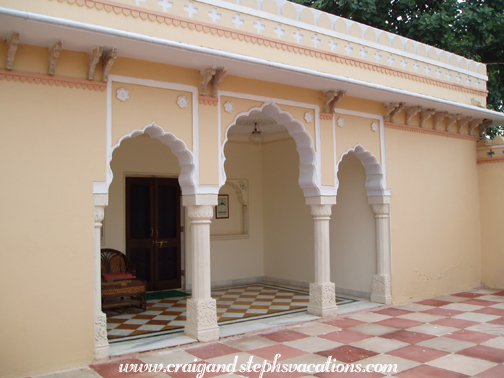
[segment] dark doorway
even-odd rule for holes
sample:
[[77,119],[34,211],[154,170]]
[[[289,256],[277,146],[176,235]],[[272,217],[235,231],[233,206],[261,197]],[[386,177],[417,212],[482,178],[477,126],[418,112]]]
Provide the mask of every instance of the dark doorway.
[[181,262],[180,189],[177,179],[149,177],[126,177],[126,253],[130,261],[136,267],[137,277],[147,281],[147,290],[151,291],[181,288]]

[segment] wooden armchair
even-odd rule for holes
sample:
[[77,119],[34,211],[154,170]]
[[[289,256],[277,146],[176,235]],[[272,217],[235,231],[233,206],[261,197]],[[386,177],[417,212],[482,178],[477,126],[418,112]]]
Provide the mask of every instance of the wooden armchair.
[[136,272],[134,267],[129,261],[126,255],[117,250],[111,249],[101,249],[101,267],[102,281],[111,281],[129,279],[136,278]]

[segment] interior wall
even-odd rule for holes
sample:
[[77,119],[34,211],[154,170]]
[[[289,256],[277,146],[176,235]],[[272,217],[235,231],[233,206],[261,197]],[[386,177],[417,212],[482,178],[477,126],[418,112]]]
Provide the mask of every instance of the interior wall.
[[126,176],[143,176],[178,177],[180,170],[177,157],[172,152],[170,148],[157,139],[153,139],[146,135],[142,135],[137,137],[126,139],[120,145],[113,153],[111,167],[114,177],[109,189],[109,205],[105,208],[104,225],[104,240],[103,247],[116,249],[124,253],[126,251],[125,238],[125,180]]
[[482,283],[489,287],[496,288],[504,288],[504,239],[502,235],[504,204],[500,195],[504,186],[504,162],[492,163],[479,164],[478,168],[480,193],[481,221],[482,270]]
[[[227,238],[211,241],[211,278],[213,283],[264,276],[263,233],[263,188],[261,147],[249,143],[227,142],[224,151],[226,159],[224,166],[228,180],[243,179],[248,181],[248,237],[238,237],[231,235]],[[229,234],[240,229],[241,213],[236,211],[239,204],[236,198],[236,190],[228,185],[224,185],[220,193],[228,193],[230,197],[230,219],[215,219],[215,212],[210,231],[212,235]]]
[[366,175],[364,167],[358,158],[352,154],[348,154],[340,162],[338,172],[339,186],[337,196],[337,204],[332,207],[332,214],[330,224],[331,266],[331,281],[335,283],[337,292],[357,295],[367,297],[371,296],[373,275],[376,274],[376,242],[375,219],[372,208],[368,203],[367,191],[365,187]]
[[314,249],[313,222],[309,205],[305,205],[305,198],[303,192],[298,183],[299,175],[299,154],[297,153],[295,141],[291,138],[276,142],[262,144],[263,162],[264,229],[264,266],[265,276],[279,279],[306,283],[313,282],[314,276]]
[[481,284],[480,213],[475,141],[471,141],[403,131],[386,128],[387,183],[391,191],[392,294],[394,303],[407,302],[470,289]]

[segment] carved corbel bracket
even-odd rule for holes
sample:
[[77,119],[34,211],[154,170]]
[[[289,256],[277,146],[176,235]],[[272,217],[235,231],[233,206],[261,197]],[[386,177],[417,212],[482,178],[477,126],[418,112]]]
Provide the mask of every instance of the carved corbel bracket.
[[436,111],[433,117],[434,124],[433,127],[434,130],[438,130],[438,126],[441,121],[446,117],[447,117],[448,113],[447,111]]
[[406,108],[406,124],[409,125],[411,120],[414,116],[420,112],[421,112],[422,108],[421,106],[412,106]]
[[212,95],[213,97],[217,97],[217,93],[219,85],[227,74],[227,70],[223,67],[220,67],[216,69],[215,73],[212,78],[211,82],[212,88]]
[[88,80],[94,80],[94,75],[97,63],[102,55],[103,48],[99,46],[92,50],[88,53],[89,57],[88,64]]
[[481,126],[485,120],[483,119],[471,119],[473,120],[469,121],[469,135],[473,135],[473,130]]
[[112,49],[106,53],[103,53],[102,59],[103,71],[103,79],[104,81],[108,81],[108,76],[114,62],[117,57],[117,49]]
[[329,90],[324,92],[323,91],[324,100],[323,109],[323,113],[334,113],[334,110],[338,102],[340,102],[342,98],[346,95],[346,91],[342,90]]
[[385,120],[390,122],[394,122],[394,120],[398,113],[405,107],[405,103],[403,102],[394,102],[396,103],[391,103],[385,104],[386,108],[386,111]]
[[486,129],[492,125],[493,121],[488,119],[484,119],[484,121],[480,124],[479,129],[480,127],[480,133],[484,133],[486,130]]
[[457,131],[459,133],[461,133],[462,128],[467,125],[469,124],[469,123],[472,119],[472,117],[465,116],[467,117],[461,117],[458,124]]
[[59,57],[62,46],[62,42],[63,41],[59,40],[50,48],[49,53],[49,62],[48,75],[55,75],[55,67],[58,57]]
[[18,46],[20,38],[20,34],[17,32],[12,33],[12,34],[7,41],[7,64],[6,69],[8,70],[12,70],[13,68],[14,60],[15,56]]
[[427,119],[431,117],[436,111],[436,110],[432,108],[430,109],[422,109],[420,113],[420,127],[424,127],[424,125]]
[[451,130],[449,129],[460,119],[462,115],[460,114],[448,114],[446,117],[446,130],[447,132]]

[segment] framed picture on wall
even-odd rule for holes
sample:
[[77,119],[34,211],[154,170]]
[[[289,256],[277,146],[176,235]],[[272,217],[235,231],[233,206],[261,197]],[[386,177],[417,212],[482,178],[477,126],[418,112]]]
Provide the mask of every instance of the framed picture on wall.
[[229,218],[229,197],[226,193],[225,195],[218,195],[218,204],[216,207],[216,219],[220,219]]

